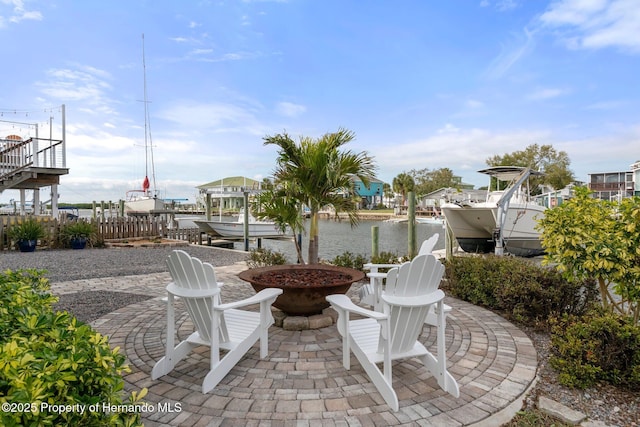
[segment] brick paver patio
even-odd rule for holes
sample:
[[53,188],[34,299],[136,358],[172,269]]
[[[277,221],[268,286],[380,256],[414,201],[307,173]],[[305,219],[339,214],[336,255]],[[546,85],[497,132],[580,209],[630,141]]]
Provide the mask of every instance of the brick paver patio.
[[[269,357],[261,361],[257,344],[211,393],[201,394],[201,384],[209,365],[209,350],[203,347],[186,358],[169,374],[155,381],[150,380],[151,367],[164,353],[166,318],[165,288],[170,279],[168,272],[154,274],[53,283],[52,290],[57,294],[82,291],[103,290],[149,295],[153,298],[120,309],[93,322],[94,328],[110,337],[111,346],[120,346],[129,361],[131,373],[125,376],[127,390],[150,389],[145,400],[151,409],[143,415],[145,425],[214,426],[367,426],[408,425],[439,426],[498,425],[510,419],[520,407],[521,401],[536,377],[537,357],[534,347],[526,334],[496,314],[456,299],[447,298],[446,302],[454,308],[448,319],[446,335],[449,370],[459,383],[461,395],[456,399],[441,390],[417,360],[395,363],[393,369],[394,387],[400,399],[400,411],[395,413],[389,409],[353,355],[350,372],[343,369],[341,339],[335,326],[303,331],[288,331],[275,327],[270,328]],[[235,275],[245,267],[241,265],[215,268],[219,280],[224,281],[223,300],[228,301],[246,297],[255,292]],[[183,339],[192,332],[192,325],[183,309],[176,312],[179,339]],[[425,327],[421,340],[434,351],[435,338],[429,327]],[[354,285],[348,294],[356,300],[358,285]]]

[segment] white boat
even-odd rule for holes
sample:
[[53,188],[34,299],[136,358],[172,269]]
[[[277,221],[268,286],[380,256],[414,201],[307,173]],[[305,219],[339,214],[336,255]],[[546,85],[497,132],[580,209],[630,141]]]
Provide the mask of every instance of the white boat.
[[440,216],[416,216],[415,218],[415,222],[417,223],[444,226],[445,220],[446,219]]
[[504,250],[514,255],[528,257],[543,254],[540,238],[540,232],[535,229],[538,220],[544,217],[546,208],[530,200],[527,185],[529,176],[542,174],[525,167],[499,166],[479,171],[501,182],[509,182],[508,186],[503,190],[488,191],[486,201],[474,203],[447,203],[442,206],[442,211],[448,224],[460,246],[465,252],[484,253],[494,252],[501,255]]
[[[232,221],[194,220],[193,222],[199,227],[201,231],[211,235],[232,238],[244,238],[244,215],[242,211],[236,221]],[[285,235],[274,222],[256,220],[253,216],[249,215],[248,234],[248,238],[267,237],[280,237]]]
[[165,209],[165,205],[164,201],[156,196],[151,191],[147,190],[131,190],[127,192],[127,196],[125,200],[124,209],[126,215],[146,215],[163,212]]
[[[144,50],[144,34],[143,37],[143,60],[144,94],[144,108],[145,138],[144,142],[145,154],[145,176],[142,185],[142,189],[131,190],[127,192],[124,204],[124,212],[128,215],[148,215],[161,212],[165,210],[165,204],[163,200],[158,197],[155,179],[155,170],[153,156],[153,144],[151,138],[150,124],[148,107],[146,77],[146,68]],[[152,183],[149,179],[149,167],[151,168]]]

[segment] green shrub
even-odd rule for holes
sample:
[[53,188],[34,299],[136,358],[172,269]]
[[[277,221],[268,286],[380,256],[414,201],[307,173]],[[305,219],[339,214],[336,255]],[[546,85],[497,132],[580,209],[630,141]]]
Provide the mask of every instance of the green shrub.
[[[140,425],[140,416],[136,413],[104,411],[102,405],[136,404],[146,393],[146,389],[130,395],[127,401],[122,400],[124,383],[121,374],[130,370],[118,348],[111,350],[107,338],[96,332],[88,325],[79,322],[67,312],[53,312],[51,304],[57,299],[48,294],[48,283],[40,271],[30,270],[23,272],[6,271],[0,274],[0,384],[0,404],[20,405],[13,410],[3,411],[0,415],[0,424],[4,426],[41,425]],[[73,410],[61,413],[45,405],[72,405]]]
[[377,257],[371,257],[371,263],[378,264],[400,264],[404,262],[409,260],[407,256],[400,256],[394,252],[380,252]]
[[42,277],[44,272],[36,270],[12,271],[8,270],[0,274],[0,343],[4,342],[13,332],[20,328],[24,320],[24,316],[29,313],[38,313],[50,309],[51,305],[57,302],[57,298],[48,293],[49,285],[47,279]]
[[455,297],[465,300],[474,304],[497,309],[498,307],[495,288],[497,281],[495,275],[499,276],[500,272],[490,271],[487,270],[492,267],[498,267],[498,265],[492,266],[482,257],[455,257],[445,263],[446,270],[445,275],[447,282],[442,284],[442,288],[447,290]]
[[17,223],[10,225],[7,230],[8,237],[13,240],[16,244],[20,241],[38,240],[46,237],[45,228],[37,219],[30,217],[23,220],[19,219]]
[[355,255],[348,251],[347,251],[337,256],[332,260],[331,259],[330,264],[342,267],[351,268],[362,271],[365,263],[369,262],[367,258],[363,255],[359,254]]
[[595,305],[598,293],[595,282],[591,280],[580,282],[568,282],[555,270],[540,266],[529,260],[512,257],[499,257],[490,255],[481,257],[473,256],[455,257],[446,263],[446,282],[442,286],[455,297],[501,312],[512,320],[532,326],[544,328],[548,327],[547,323],[550,318],[566,313],[579,315]]
[[280,252],[271,250],[269,249],[262,248],[258,249],[252,249],[249,254],[249,259],[247,260],[247,264],[249,268],[255,268],[276,265],[282,265],[287,263],[287,260],[284,254]]
[[594,310],[587,316],[564,316],[552,325],[552,356],[549,363],[559,372],[559,380],[562,384],[572,387],[587,388],[599,381],[603,381],[634,390],[640,390],[640,325],[635,324],[630,317]]
[[93,246],[97,240],[97,234],[96,225],[91,222],[79,219],[77,220],[68,222],[64,224],[60,231],[60,239],[66,247],[71,247],[71,241],[74,239],[85,238],[89,246]]

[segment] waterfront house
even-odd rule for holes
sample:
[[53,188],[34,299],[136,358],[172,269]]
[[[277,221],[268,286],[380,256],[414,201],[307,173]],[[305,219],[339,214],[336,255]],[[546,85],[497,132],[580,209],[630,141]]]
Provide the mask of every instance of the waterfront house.
[[[595,197],[604,200],[619,200],[623,198],[632,197],[637,190],[635,186],[638,185],[637,175],[640,175],[637,170],[640,166],[640,162],[636,162],[631,168],[636,167],[635,171],[626,171],[608,172],[592,173],[588,175],[588,187],[593,193]],[[634,176],[637,178],[634,184]]]
[[261,190],[261,182],[247,177],[238,176],[228,177],[197,186],[200,193],[198,200],[198,206],[207,207],[206,199],[210,199],[212,208],[215,207],[221,210],[228,211],[226,210],[237,211],[244,206],[244,191],[255,192]]
[[632,177],[634,185],[634,193],[632,193],[636,196],[640,196],[640,160],[639,160],[635,162],[635,163],[631,165]]
[[383,194],[384,196],[383,187],[384,183],[381,181],[375,178],[370,179],[369,186],[365,186],[363,182],[357,177],[353,176],[352,179],[356,193],[360,198],[360,208],[365,209],[372,209],[383,203]]

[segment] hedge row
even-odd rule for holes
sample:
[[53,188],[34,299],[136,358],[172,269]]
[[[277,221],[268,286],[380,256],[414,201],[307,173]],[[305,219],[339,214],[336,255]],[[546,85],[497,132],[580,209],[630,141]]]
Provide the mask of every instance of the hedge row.
[[597,305],[598,290],[594,280],[571,283],[566,281],[556,270],[542,267],[529,259],[489,255],[487,256],[464,256],[454,257],[446,263],[446,281],[442,286],[453,296],[500,312],[510,319],[531,326],[547,329],[549,319],[566,313],[580,315]]

